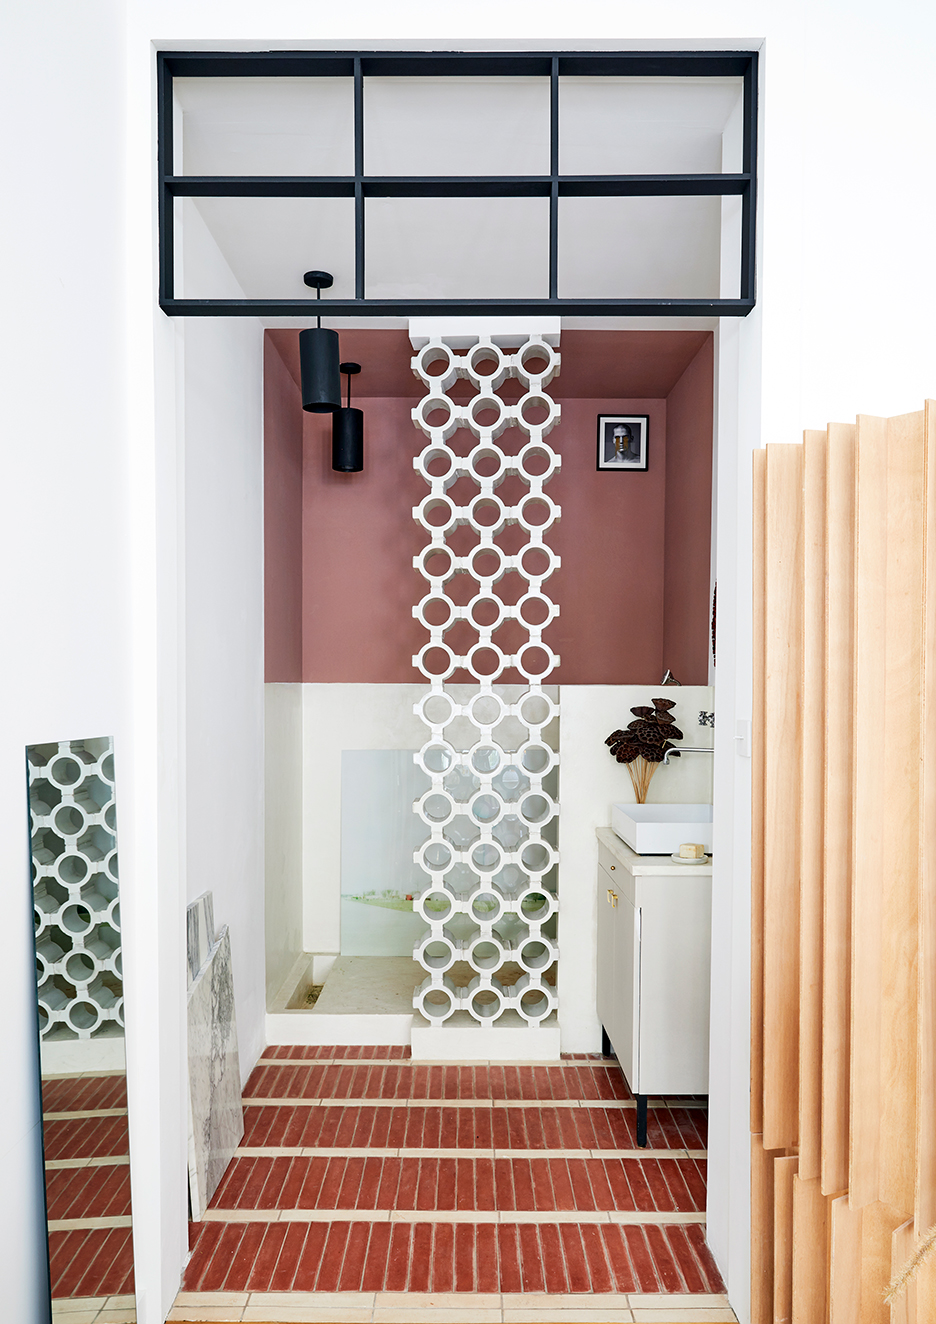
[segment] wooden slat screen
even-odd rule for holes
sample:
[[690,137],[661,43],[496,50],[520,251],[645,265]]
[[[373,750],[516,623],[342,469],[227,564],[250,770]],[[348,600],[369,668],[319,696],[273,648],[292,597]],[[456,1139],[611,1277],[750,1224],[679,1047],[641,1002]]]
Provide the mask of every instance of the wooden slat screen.
[[754,787],[752,847],[752,1320],[757,1324],[936,1324],[936,1255],[918,1270],[907,1292],[885,1305],[886,1286],[936,1221],[936,405],[891,420],[868,417],[805,435],[803,445],[772,445],[754,455]]

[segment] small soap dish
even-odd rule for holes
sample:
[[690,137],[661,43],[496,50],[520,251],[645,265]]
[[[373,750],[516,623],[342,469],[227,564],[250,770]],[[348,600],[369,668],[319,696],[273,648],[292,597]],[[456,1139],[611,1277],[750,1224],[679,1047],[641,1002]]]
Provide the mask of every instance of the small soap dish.
[[711,855],[706,854],[699,858],[687,858],[681,857],[678,851],[671,854],[670,858],[675,862],[685,865],[699,865],[711,862]]

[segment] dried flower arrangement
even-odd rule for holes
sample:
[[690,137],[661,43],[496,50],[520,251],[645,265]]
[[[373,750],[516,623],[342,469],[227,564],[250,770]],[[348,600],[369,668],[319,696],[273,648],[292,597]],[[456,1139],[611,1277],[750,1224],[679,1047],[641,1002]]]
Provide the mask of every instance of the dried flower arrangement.
[[626,729],[613,732],[605,741],[616,761],[627,765],[638,805],[645,803],[650,781],[667,751],[673,750],[672,757],[678,757],[678,751],[671,741],[683,739],[683,733],[676,726],[670,711],[675,705],[674,701],[661,698],[652,698],[653,707],[641,706],[630,708],[636,720],[629,723]]

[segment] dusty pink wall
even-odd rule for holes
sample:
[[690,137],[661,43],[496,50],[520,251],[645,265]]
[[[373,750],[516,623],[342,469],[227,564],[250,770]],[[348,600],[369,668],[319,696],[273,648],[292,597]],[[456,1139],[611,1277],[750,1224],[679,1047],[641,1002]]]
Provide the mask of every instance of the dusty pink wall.
[[663,662],[683,684],[707,685],[710,642],[710,568],[714,360],[713,339],[710,335],[669,393],[667,403],[666,515],[663,612]]
[[[711,336],[666,399],[564,397],[559,377],[553,391],[562,404],[563,422],[549,435],[564,463],[548,489],[562,509],[562,519],[546,537],[563,561],[548,586],[562,612],[544,636],[563,661],[554,679],[565,684],[658,683],[667,664],[684,683],[705,681],[705,639],[697,622],[707,616],[711,455]],[[425,540],[411,513],[427,491],[411,462],[423,443],[409,416],[420,392],[414,381],[412,394],[359,397],[365,416],[366,470],[354,476],[333,473],[330,462],[330,417],[301,414],[292,360],[289,373],[268,343],[266,442],[267,680],[389,683],[419,680],[410,660],[426,640],[410,610],[426,587],[411,562]],[[649,469],[641,474],[596,471],[596,424],[598,413],[646,413],[650,416]],[[671,402],[675,394],[678,463],[673,461]],[[506,578],[497,587],[508,602],[517,599]],[[446,638],[460,652],[457,625]],[[508,627],[497,639],[512,652]],[[498,494],[512,502],[507,481]],[[504,682],[521,678],[505,672]]]
[[415,400],[371,397],[360,401],[365,413],[365,470],[358,474],[336,474],[331,467],[331,418],[325,415],[304,414],[303,535],[303,680],[310,682],[409,682],[420,679],[410,660],[425,641],[425,632],[410,614],[424,582],[411,565],[425,537],[412,518],[412,509],[425,495],[426,485],[412,467],[412,457],[422,448],[410,412]]
[[265,627],[265,681],[302,681],[302,477],[303,463],[301,402],[298,388],[269,336],[264,338],[264,563]]
[[[562,421],[547,438],[562,455],[562,468],[547,489],[562,508],[561,522],[546,536],[563,563],[550,582],[550,591],[562,610],[544,637],[562,659],[555,677],[560,684],[652,684],[660,681],[662,655],[667,431],[665,402],[658,399],[562,399]],[[634,473],[598,472],[596,466],[598,414],[649,414],[648,470]]]

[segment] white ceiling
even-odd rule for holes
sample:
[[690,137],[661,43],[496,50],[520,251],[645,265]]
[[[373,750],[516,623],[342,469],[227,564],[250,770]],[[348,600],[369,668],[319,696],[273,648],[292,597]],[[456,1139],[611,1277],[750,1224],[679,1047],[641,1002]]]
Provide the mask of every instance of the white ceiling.
[[[545,297],[549,212],[545,198],[457,199],[373,199],[366,201],[366,292],[369,297]],[[548,81],[543,79],[367,79],[365,83],[365,170],[372,174],[544,173],[548,171]],[[176,174],[349,174],[353,172],[352,87],[350,79],[177,79]],[[735,143],[741,80],[577,79],[560,80],[560,168],[563,174],[713,172],[741,167],[722,143]],[[737,292],[720,289],[721,198],[561,198],[559,293],[562,297],[714,297]],[[302,272],[317,266],[335,274],[332,296],[353,296],[353,205],[350,199],[204,198],[178,201],[184,273],[179,294],[191,298],[231,297],[229,280],[222,294],[214,264],[201,261],[202,241],[185,251],[185,217],[198,213],[245,297],[307,298]]]

